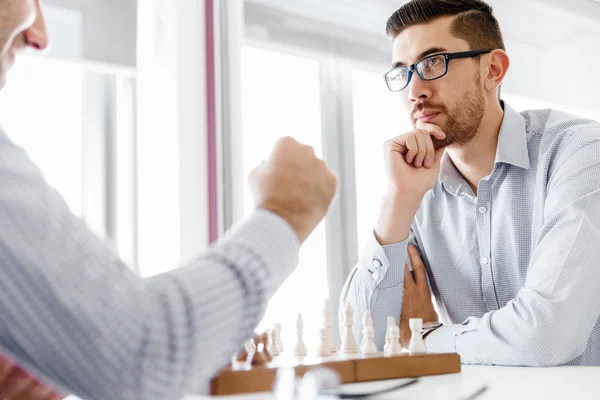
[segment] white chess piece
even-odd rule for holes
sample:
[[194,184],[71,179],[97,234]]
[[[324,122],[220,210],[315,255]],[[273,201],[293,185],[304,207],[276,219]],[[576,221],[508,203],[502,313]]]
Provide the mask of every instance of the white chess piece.
[[356,353],[358,349],[353,334],[353,311],[349,303],[347,303],[344,309],[344,317],[345,329],[343,339],[342,337],[341,353],[350,354]]
[[368,340],[366,329],[369,327],[373,328],[373,320],[371,315],[369,311],[365,311],[363,315],[362,323],[363,327],[362,332],[362,341],[360,347],[360,348],[361,353],[364,353],[363,349],[366,348]]
[[329,347],[329,353],[333,353],[337,351],[335,344],[332,323],[332,311],[330,306],[330,302],[327,298],[324,302],[323,317],[323,326],[327,331],[327,342],[326,342]]
[[365,331],[366,327],[371,326],[373,326],[373,320],[371,315],[369,311],[365,311],[363,315],[362,322],[362,339],[360,347],[361,350],[364,346],[366,342]]
[[318,355],[322,357],[325,357],[331,355],[330,344],[329,346],[328,339],[328,332],[327,328],[323,327],[320,331],[320,338],[318,350]]
[[386,356],[389,354],[389,350],[391,343],[391,325],[388,325],[386,332],[385,338],[384,351],[383,351]]
[[253,340],[249,339],[251,340],[246,341],[244,345],[246,352],[249,353],[254,352],[256,349],[255,344],[254,346]]
[[361,353],[364,355],[370,355],[377,354],[378,350],[375,344],[374,339],[374,330],[373,326],[368,326],[363,329],[363,333],[364,341],[363,345],[361,347]]
[[402,347],[399,340],[400,336],[399,328],[397,325],[393,325],[390,329],[390,342],[386,356],[391,356],[398,355],[402,354]]
[[384,349],[384,354],[387,354],[390,342],[390,329],[391,327],[396,325],[396,322],[394,317],[388,316],[387,321]]
[[305,344],[303,340],[303,322],[302,315],[298,313],[296,324],[297,341],[294,350],[294,356],[307,356],[307,349]]
[[424,354],[427,352],[425,344],[421,334],[423,324],[423,320],[420,318],[409,318],[409,325],[412,333],[408,348],[409,354]]
[[277,342],[278,348],[280,352],[283,352],[284,348],[283,350],[282,335],[281,337],[282,331],[282,324],[280,323],[276,323],[273,325],[273,329],[277,331]]
[[269,331],[269,341],[268,352],[273,356],[279,355],[280,351],[278,345],[278,333],[276,329],[273,329]]

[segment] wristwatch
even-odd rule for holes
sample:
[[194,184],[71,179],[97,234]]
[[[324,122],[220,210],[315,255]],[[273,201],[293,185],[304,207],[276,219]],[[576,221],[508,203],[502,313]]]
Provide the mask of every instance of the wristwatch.
[[429,334],[437,329],[442,326],[443,326],[443,324],[439,322],[426,322],[425,324],[424,322],[421,331],[421,335],[423,339]]

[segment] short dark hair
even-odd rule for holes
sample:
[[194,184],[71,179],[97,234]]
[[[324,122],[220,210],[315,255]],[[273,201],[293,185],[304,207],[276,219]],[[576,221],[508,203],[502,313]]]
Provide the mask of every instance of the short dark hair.
[[404,30],[411,26],[429,23],[436,19],[443,17],[455,16],[451,29],[452,34],[468,42],[471,50],[498,49],[506,50],[499,24],[493,13],[492,7],[483,1],[479,0],[412,0],[396,11],[387,21],[386,30],[388,36],[395,38]]

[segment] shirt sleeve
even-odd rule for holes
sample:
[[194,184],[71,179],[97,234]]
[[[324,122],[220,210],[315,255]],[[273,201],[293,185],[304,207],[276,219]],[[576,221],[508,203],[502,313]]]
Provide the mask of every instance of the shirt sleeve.
[[389,245],[380,245],[373,233],[366,248],[358,263],[349,275],[343,287],[340,298],[339,323],[341,336],[343,335],[344,325],[343,309],[346,303],[349,303],[354,311],[353,317],[354,321],[353,332],[357,344],[362,342],[362,317],[365,311],[371,311],[375,333],[374,341],[378,349],[382,352],[385,339],[388,316],[393,316],[399,324],[404,286],[404,264],[410,264],[407,249],[409,244],[417,245],[412,229],[408,238],[404,241]]
[[598,276],[600,252],[600,134],[597,130],[574,134],[567,143],[561,146],[560,156],[555,157],[546,188],[547,192],[545,204],[534,205],[543,208],[543,224],[529,264],[525,285],[507,305],[480,318],[470,317],[463,324],[442,327],[429,335],[426,340],[428,351],[457,351],[463,363],[538,366],[551,366],[565,364],[581,355],[586,348],[592,331],[600,316],[600,280]]
[[206,393],[210,379],[252,335],[264,312],[270,297],[298,264],[299,241],[291,227],[279,217],[266,211],[258,211],[207,252],[173,271],[144,280],[122,263],[109,246],[90,231],[82,220],[72,215],[58,193],[47,185],[25,153],[0,134],[0,335],[0,351],[59,391],[87,399],[178,399],[187,394]]

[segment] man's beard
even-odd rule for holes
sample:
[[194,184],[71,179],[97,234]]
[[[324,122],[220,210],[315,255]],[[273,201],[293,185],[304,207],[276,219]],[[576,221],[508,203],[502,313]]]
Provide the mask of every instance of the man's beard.
[[441,140],[431,137],[435,149],[453,145],[463,145],[471,141],[475,136],[483,118],[486,106],[486,100],[481,85],[478,73],[472,90],[464,94],[457,102],[454,112],[449,113],[446,106],[441,104],[436,105],[427,101],[424,101],[414,108],[414,112],[426,110],[435,110],[444,114],[447,118],[445,125],[440,127],[446,135],[445,139]]

